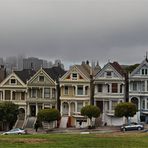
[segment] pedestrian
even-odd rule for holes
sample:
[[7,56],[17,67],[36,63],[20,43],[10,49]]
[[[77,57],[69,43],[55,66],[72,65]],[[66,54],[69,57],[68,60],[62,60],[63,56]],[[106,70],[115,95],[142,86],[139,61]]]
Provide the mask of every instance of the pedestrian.
[[36,133],[39,127],[39,125],[37,121],[34,126],[34,127],[36,131]]

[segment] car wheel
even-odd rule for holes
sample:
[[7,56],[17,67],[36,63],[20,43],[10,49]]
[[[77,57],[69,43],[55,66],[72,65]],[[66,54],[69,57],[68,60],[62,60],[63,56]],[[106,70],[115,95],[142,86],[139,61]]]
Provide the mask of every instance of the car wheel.
[[138,127],[138,131],[141,130],[141,127]]
[[18,135],[21,135],[21,133],[18,133]]
[[127,131],[126,130],[126,128],[123,128],[123,132]]

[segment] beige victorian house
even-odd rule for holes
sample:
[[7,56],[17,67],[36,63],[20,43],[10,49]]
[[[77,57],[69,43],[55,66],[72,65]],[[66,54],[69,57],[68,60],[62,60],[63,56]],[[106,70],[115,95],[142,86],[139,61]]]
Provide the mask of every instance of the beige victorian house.
[[42,68],[36,72],[36,74],[27,81],[27,101],[26,99],[27,107],[27,116],[36,116],[39,110],[49,108],[56,108],[57,106],[57,81],[61,75],[62,76],[65,72],[65,71],[59,67],[54,67],[52,68],[44,69]]
[[79,127],[79,122],[82,121],[82,126],[86,126],[87,125],[87,121],[80,113],[82,107],[86,105],[90,104],[90,74],[91,68],[88,63],[82,62],[82,64],[80,65],[73,65],[66,74],[61,77],[60,79],[61,97],[60,95],[61,105],[61,116],[62,114],[61,124],[60,126],[64,128],[64,127],[71,126]]
[[10,101],[18,105],[19,107],[19,119],[23,120],[24,121],[26,117],[27,107],[26,109],[27,92],[27,87],[26,83],[27,79],[29,79],[35,72],[32,70],[26,70],[28,69],[20,71],[15,71],[13,72],[9,75],[1,82],[0,87],[0,101]]

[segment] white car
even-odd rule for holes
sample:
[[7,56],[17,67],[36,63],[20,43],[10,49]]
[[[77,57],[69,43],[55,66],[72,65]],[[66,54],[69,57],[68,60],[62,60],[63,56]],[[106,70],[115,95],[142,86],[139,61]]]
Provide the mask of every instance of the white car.
[[2,133],[2,135],[16,134],[21,135],[22,134],[26,134],[28,132],[25,130],[20,128],[16,128],[14,129],[10,129],[12,130]]
[[144,125],[143,124],[139,124],[134,122],[132,123],[123,125],[122,127],[121,125],[121,131],[135,130],[143,130],[144,129]]

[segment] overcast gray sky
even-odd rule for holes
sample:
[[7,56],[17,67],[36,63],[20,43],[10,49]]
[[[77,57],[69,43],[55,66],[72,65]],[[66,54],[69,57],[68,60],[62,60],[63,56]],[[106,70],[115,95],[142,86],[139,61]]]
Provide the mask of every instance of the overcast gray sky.
[[67,62],[77,62],[88,59],[89,60],[99,60],[100,63],[106,63],[109,59],[112,61],[118,61],[122,64],[128,64],[140,62],[144,59],[145,54],[148,49],[148,0],[0,0],[0,56],[3,57],[25,53],[28,56],[36,56],[41,58],[52,59],[59,58]]

